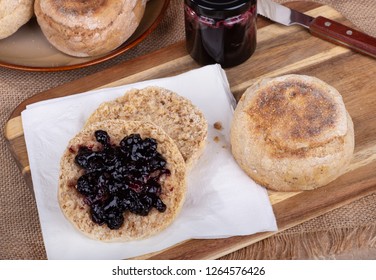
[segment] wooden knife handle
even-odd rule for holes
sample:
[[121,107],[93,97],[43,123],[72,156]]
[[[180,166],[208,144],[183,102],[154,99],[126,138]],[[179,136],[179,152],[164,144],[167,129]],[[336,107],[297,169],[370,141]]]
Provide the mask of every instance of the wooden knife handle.
[[370,36],[361,32],[348,27],[332,20],[319,16],[313,20],[310,26],[310,32],[315,36],[333,43],[348,47],[353,50],[370,56],[376,59],[376,38]]

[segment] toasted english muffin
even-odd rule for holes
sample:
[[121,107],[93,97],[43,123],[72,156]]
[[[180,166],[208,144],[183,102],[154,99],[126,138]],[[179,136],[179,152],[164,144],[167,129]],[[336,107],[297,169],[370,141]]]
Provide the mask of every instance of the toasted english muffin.
[[202,112],[189,100],[167,89],[159,87],[151,86],[140,90],[136,89],[129,90],[125,95],[113,101],[105,102],[98,107],[87,120],[86,125],[109,119],[121,119],[126,120],[149,121],[154,123],[161,127],[176,143],[186,163],[188,169],[192,167],[201,155],[206,145],[207,133],[207,122]]
[[[90,238],[107,242],[118,242],[143,239],[153,235],[161,231],[170,225],[174,220],[180,211],[184,202],[186,191],[186,170],[184,161],[174,141],[160,128],[151,123],[134,121],[114,120],[101,121],[88,126],[78,133],[69,143],[61,159],[58,194],[58,199],[60,207],[66,218],[81,232]],[[163,176],[161,184],[161,192],[159,196],[166,206],[165,212],[160,212],[153,207],[145,217],[126,210],[123,215],[125,221],[119,229],[111,229],[105,224],[100,225],[92,220],[90,207],[82,194],[77,191],[77,181],[84,172],[80,166],[75,162],[75,158],[79,151],[80,147],[88,147],[94,151],[104,148],[96,140],[94,132],[98,130],[103,130],[107,132],[111,140],[111,145],[115,144],[118,145],[123,138],[132,134],[140,134],[141,138],[154,138],[157,142],[157,151],[163,156],[167,163],[167,167],[170,172],[169,176]]]
[[297,191],[314,189],[325,185],[332,181],[346,171],[346,167],[352,158],[354,149],[354,132],[353,123],[340,94],[336,89],[315,77],[300,75],[287,75],[275,78],[263,80],[246,90],[239,102],[235,111],[231,129],[231,138],[232,152],[240,167],[254,180],[267,188],[278,191]]

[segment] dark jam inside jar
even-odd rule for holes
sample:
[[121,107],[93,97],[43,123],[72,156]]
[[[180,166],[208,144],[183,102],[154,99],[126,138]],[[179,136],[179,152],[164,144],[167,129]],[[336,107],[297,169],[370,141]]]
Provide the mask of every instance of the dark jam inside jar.
[[248,1],[240,0],[236,1],[224,0],[220,1],[200,0],[185,0],[185,20],[186,46],[189,53],[199,64],[204,65],[218,63],[224,68],[238,65],[247,60],[254,52],[256,48],[256,0]]

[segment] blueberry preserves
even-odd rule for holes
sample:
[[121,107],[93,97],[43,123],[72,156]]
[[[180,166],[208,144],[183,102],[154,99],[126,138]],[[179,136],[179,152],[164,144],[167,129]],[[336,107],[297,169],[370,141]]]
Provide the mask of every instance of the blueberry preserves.
[[118,146],[110,144],[110,138],[106,131],[100,130],[96,130],[95,135],[96,141],[100,143],[103,148],[98,151],[94,151],[87,147],[81,146],[75,158],[75,163],[85,170],[84,174],[77,181],[77,191],[84,196],[84,201],[90,208],[91,217],[94,222],[100,225],[106,224],[111,229],[117,229],[121,227],[124,222],[124,213],[128,211],[135,214],[143,216],[148,215],[149,211],[154,208],[161,212],[166,211],[166,206],[160,198],[161,190],[161,177],[170,175],[170,171],[166,167],[167,163],[163,157],[157,150],[157,143],[155,139],[151,138],[142,139],[139,134],[132,134],[122,139]]
[[215,63],[219,63],[224,67],[230,67],[238,65],[248,59],[254,53],[256,46],[256,18],[257,14],[256,7],[256,0],[185,0],[185,26],[187,51],[197,62],[203,65]]

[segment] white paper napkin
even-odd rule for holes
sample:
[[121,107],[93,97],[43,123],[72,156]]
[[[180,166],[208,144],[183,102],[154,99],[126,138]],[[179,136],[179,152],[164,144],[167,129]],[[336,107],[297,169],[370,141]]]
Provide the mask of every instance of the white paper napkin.
[[[37,205],[48,259],[124,259],[164,249],[185,240],[197,238],[222,238],[238,235],[247,235],[259,232],[277,230],[276,222],[266,190],[253,182],[238,166],[232,156],[230,148],[229,134],[234,104],[225,73],[219,65],[211,65],[173,77],[148,81],[129,85],[92,91],[71,96],[44,101],[30,105],[22,113],[23,126]],[[60,159],[70,139],[81,130],[87,118],[102,102],[114,99],[122,95],[130,88],[143,88],[150,85],[165,87],[189,99],[202,110],[209,124],[208,143],[203,155],[188,176],[188,193],[181,213],[171,226],[161,233],[146,240],[123,243],[105,243],[89,239],[75,229],[63,215],[57,202],[57,193]],[[221,122],[223,130],[218,130],[213,127],[214,122]]]

